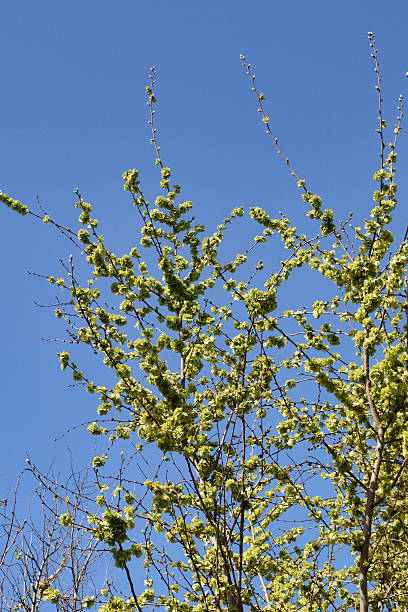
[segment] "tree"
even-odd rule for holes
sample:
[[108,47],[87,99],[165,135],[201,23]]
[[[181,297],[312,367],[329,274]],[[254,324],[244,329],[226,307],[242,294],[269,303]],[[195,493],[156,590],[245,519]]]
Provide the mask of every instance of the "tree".
[[[13,494],[1,501],[0,528],[0,610],[20,610],[36,612],[44,608],[44,602],[55,603],[59,610],[72,612],[83,610],[84,602],[96,600],[96,593],[93,578],[97,572],[103,553],[97,540],[89,535],[86,522],[85,501],[88,506],[95,494],[95,486],[87,484],[87,471],[83,474],[73,471],[67,480],[50,472],[44,475],[39,472],[31,460],[27,459],[28,466],[20,476]],[[21,494],[21,480],[28,474],[35,478],[35,486],[29,504],[25,503],[25,518],[20,520],[18,498]],[[63,511],[69,508],[69,514]]]
[[[76,257],[70,257],[60,278],[47,278],[66,294],[54,313],[70,327],[69,342],[88,346],[109,370],[104,381],[94,381],[65,350],[58,354],[62,369],[99,398],[98,417],[87,427],[92,435],[103,438],[93,464],[99,492],[96,501],[100,510],[86,510],[90,535],[103,545],[124,577],[82,605],[100,604],[100,611],[159,609],[187,611],[334,610],[407,610],[408,500],[404,485],[408,446],[408,288],[405,272],[408,259],[408,228],[399,246],[392,248],[393,234],[388,228],[397,203],[395,178],[396,148],[403,114],[401,97],[393,137],[387,147],[378,58],[373,34],[368,33],[376,73],[379,108],[379,165],[374,174],[374,204],[362,228],[353,224],[351,215],[341,222],[297,174],[275,138],[250,66],[241,55],[266,130],[295,180],[317,230],[312,235],[299,232],[284,213],[274,219],[261,207],[251,207],[247,224],[256,234],[243,251],[228,258],[224,238],[245,211],[235,207],[210,236],[191,214],[192,202],[181,199],[181,187],[171,181],[171,172],[162,159],[154,125],[154,68],[147,91],[152,137],[161,174],[160,193],[152,206],[143,193],[137,169],[126,171],[122,177],[141,221],[141,243],[119,257],[110,250],[89,205],[76,190],[80,227],[77,233],[3,193],[0,200],[16,212],[44,220],[68,238],[93,271],[86,281]],[[292,308],[282,310],[280,292],[298,269],[306,269],[326,282],[327,292],[312,304],[303,306],[294,292]],[[282,240],[287,256],[276,266],[272,244],[276,235]],[[69,509],[61,517],[62,525],[82,527]],[[139,587],[139,567],[146,571],[145,589]],[[65,595],[51,584],[58,606]]]

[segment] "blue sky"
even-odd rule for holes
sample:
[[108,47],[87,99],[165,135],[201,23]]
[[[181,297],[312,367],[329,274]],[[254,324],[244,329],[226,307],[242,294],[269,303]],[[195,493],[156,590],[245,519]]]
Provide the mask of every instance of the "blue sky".
[[[124,251],[138,240],[139,222],[122,187],[122,171],[135,167],[140,170],[145,192],[152,198],[158,193],[158,174],[151,145],[145,95],[149,66],[157,66],[157,125],[164,162],[170,166],[187,199],[194,201],[196,217],[211,228],[236,205],[261,205],[273,214],[282,209],[302,228],[303,212],[295,183],[265,135],[239,55],[243,53],[251,63],[260,89],[268,96],[267,109],[275,133],[298,173],[342,218],[351,209],[362,215],[371,208],[372,175],[378,163],[376,82],[366,32],[374,31],[381,54],[385,116],[392,126],[399,94],[407,91],[408,50],[406,30],[408,3],[396,0],[391,10],[375,0],[358,2],[290,1],[155,2],[90,0],[52,1],[4,0],[0,6],[2,29],[1,164],[0,189],[32,207],[38,192],[42,205],[53,216],[75,227],[74,188],[78,186],[85,199],[91,201],[113,248]],[[89,456],[89,437],[77,432],[55,443],[52,439],[77,423],[93,418],[95,407],[91,396],[69,389],[70,379],[60,371],[55,354],[61,347],[40,337],[63,337],[64,331],[49,311],[34,304],[52,302],[54,293],[40,280],[25,273],[27,269],[46,275],[58,273],[58,259],[70,250],[50,228],[1,208],[2,308],[1,379],[2,398],[1,457],[1,495],[24,465],[26,451],[45,470],[54,457],[61,462],[69,446],[80,460]],[[398,234],[406,222],[406,211],[408,143],[403,130],[400,145],[399,174],[401,207],[394,226]],[[299,278],[299,294],[307,289]],[[246,234],[242,227],[237,240]]]

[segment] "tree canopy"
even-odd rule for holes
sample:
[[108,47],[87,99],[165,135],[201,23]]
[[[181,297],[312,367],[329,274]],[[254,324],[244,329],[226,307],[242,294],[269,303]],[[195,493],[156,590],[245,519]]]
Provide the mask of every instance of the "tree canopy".
[[[61,368],[97,399],[97,414],[88,427],[90,435],[99,439],[88,478],[94,490],[40,473],[32,462],[28,466],[39,482],[40,492],[58,541],[72,535],[71,546],[57,546],[47,576],[41,566],[46,529],[34,551],[19,547],[17,558],[37,558],[28,581],[26,565],[11,560],[19,534],[26,533],[11,513],[4,516],[5,545],[2,560],[2,597],[17,610],[37,610],[46,601],[62,611],[96,607],[101,611],[138,610],[259,612],[263,610],[406,611],[408,604],[407,556],[408,552],[406,468],[408,457],[408,287],[407,283],[408,227],[400,244],[394,245],[390,225],[397,203],[396,164],[403,109],[401,96],[390,142],[383,112],[378,56],[373,34],[369,32],[378,96],[379,164],[374,173],[373,205],[363,227],[353,225],[352,212],[341,221],[298,174],[273,134],[265,95],[258,90],[249,62],[241,55],[266,133],[295,181],[306,216],[316,224],[299,230],[283,212],[277,218],[262,206],[235,207],[210,235],[193,215],[193,203],[185,200],[161,154],[154,122],[156,100],[154,68],[146,89],[156,162],[160,172],[160,191],[152,204],[146,197],[136,168],[123,173],[124,186],[140,220],[141,238],[127,253],[114,254],[90,205],[77,189],[75,207],[80,211],[78,231],[64,226],[44,211],[37,212],[3,192],[0,201],[19,214],[32,216],[53,227],[73,244],[73,253],[63,265],[63,274],[46,278],[62,292],[54,313],[67,327],[69,348],[58,353]],[[112,560],[117,569],[113,579],[98,576],[87,582],[88,562],[75,574],[72,550]],[[305,306],[295,287],[298,271],[324,280],[326,289],[319,299]],[[92,356],[107,368],[106,376],[97,381],[75,355],[76,345],[87,346]],[[247,225],[248,243],[230,257],[235,223]],[[281,290],[290,287],[292,307],[282,307]],[[276,239],[285,247],[283,260],[276,260]],[[51,492],[54,503],[44,501]]]

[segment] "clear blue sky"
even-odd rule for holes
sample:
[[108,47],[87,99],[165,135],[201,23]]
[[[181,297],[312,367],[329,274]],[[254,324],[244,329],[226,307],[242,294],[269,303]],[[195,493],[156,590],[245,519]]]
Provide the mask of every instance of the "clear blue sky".
[[[268,112],[277,137],[298,171],[340,216],[350,209],[364,214],[371,204],[371,177],[378,160],[376,129],[377,105],[374,76],[366,32],[374,31],[381,54],[386,119],[393,125],[398,95],[407,91],[408,49],[407,36],[408,2],[397,0],[388,5],[377,0],[336,2],[295,0],[193,2],[77,0],[2,0],[0,7],[1,37],[1,190],[33,207],[37,192],[44,207],[54,216],[74,225],[73,190],[77,185],[86,199],[94,203],[105,234],[115,248],[122,244],[124,250],[138,240],[138,220],[122,187],[122,170],[138,167],[147,193],[156,196],[158,178],[151,147],[145,93],[149,66],[157,67],[157,124],[164,162],[172,168],[186,198],[194,201],[197,217],[211,227],[235,205],[262,205],[273,214],[283,209],[300,225],[302,217],[296,186],[265,134],[238,54],[245,54],[256,73],[258,85],[268,98]],[[93,418],[95,407],[91,396],[68,389],[69,377],[60,372],[55,355],[60,346],[39,338],[64,336],[52,313],[33,304],[52,302],[54,293],[44,283],[26,274],[27,269],[48,275],[58,272],[58,257],[68,249],[50,227],[41,225],[1,208],[2,308],[1,376],[2,406],[0,461],[2,471],[0,495],[24,465],[26,451],[45,470],[53,457],[65,457],[68,445],[81,457],[88,457],[88,435],[76,433],[56,443],[52,439],[71,425]],[[396,228],[406,223],[408,140],[403,131],[400,148],[400,206]]]

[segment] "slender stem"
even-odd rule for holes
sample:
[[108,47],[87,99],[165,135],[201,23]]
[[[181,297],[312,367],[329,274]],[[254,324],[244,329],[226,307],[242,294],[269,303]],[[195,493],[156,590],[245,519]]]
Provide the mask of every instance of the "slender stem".
[[[360,557],[359,576],[359,588],[360,612],[368,612],[369,608],[368,593],[368,580],[369,560],[370,544],[372,529],[372,523],[375,504],[375,498],[379,477],[385,441],[385,431],[382,425],[371,391],[369,355],[365,351],[363,361],[365,377],[366,394],[370,410],[374,423],[377,435],[377,441],[374,458],[374,464],[371,471],[369,487],[367,493],[365,513],[364,517],[363,540]],[[369,335],[367,329],[365,334]]]

